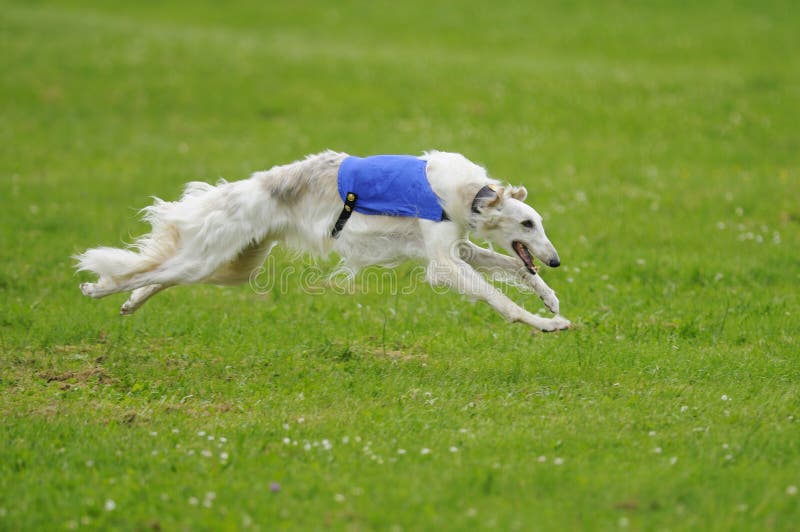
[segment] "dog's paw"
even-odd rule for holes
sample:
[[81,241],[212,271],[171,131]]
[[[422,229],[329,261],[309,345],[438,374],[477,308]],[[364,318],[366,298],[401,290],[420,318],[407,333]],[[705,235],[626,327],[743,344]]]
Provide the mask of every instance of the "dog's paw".
[[569,320],[559,315],[557,315],[549,320],[549,322],[542,330],[545,332],[551,332],[561,330],[565,330],[570,328],[572,324]]
[[553,313],[557,315],[559,314],[559,301],[554,291],[551,290],[543,296],[541,298],[546,307]]
[[86,282],[79,285],[80,289],[83,294],[84,295],[90,297],[94,297],[95,289],[95,284]]
[[138,308],[128,299],[120,308],[120,315],[124,316],[128,315],[132,315]]

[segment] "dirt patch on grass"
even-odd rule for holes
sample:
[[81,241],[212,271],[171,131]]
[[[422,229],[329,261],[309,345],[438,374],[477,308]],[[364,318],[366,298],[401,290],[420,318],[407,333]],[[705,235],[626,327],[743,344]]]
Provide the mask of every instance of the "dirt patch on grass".
[[57,371],[45,371],[39,372],[37,376],[45,380],[49,383],[54,382],[62,383],[62,388],[77,384],[85,384],[92,381],[95,381],[101,384],[112,384],[117,381],[108,374],[106,370],[98,365],[79,370]]

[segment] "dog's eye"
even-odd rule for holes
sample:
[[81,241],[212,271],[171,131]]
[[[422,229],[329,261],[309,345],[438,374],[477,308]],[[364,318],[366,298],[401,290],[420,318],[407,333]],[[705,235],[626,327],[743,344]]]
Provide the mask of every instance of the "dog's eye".
[[532,220],[525,220],[521,222],[521,225],[525,227],[530,229],[534,227],[534,224]]

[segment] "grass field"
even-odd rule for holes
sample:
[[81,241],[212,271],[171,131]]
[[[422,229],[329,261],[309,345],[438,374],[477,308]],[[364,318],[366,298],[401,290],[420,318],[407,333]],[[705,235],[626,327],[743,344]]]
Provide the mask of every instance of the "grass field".
[[[0,530],[96,528],[185,530],[238,529],[495,529],[791,530],[800,524],[800,134],[800,14],[794,2],[459,2],[250,2],[84,2],[2,1],[0,13]],[[234,179],[329,148],[356,154],[416,153],[433,148],[462,152],[501,179],[527,186],[561,255],[563,268],[543,272],[575,329],[552,335],[533,335],[525,326],[505,324],[489,307],[421,286],[411,294],[392,294],[373,286],[349,295],[308,294],[297,281],[262,295],[243,288],[191,287],[166,291],[129,319],[117,315],[122,295],[95,302],[81,296],[70,256],[96,244],[116,245],[146,230],[135,214],[154,195],[174,199],[186,180]],[[312,263],[277,253],[274,267],[301,275]],[[542,306],[532,295],[513,295],[532,310]],[[415,265],[400,266],[397,280],[407,283]]]

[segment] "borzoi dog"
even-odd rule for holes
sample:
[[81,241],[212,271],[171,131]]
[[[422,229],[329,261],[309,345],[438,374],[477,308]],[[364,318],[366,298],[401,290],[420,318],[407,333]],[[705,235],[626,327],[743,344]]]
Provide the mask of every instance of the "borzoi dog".
[[[540,214],[523,202],[528,194],[524,187],[504,186],[489,177],[484,169],[458,154],[432,151],[420,157],[396,156],[352,157],[343,153],[327,151],[296,162],[253,174],[249,179],[233,182],[221,181],[215,186],[200,182],[188,183],[179,202],[156,200],[142,211],[153,229],[126,249],[98,247],[76,256],[78,270],[96,273],[99,281],[79,285],[84,295],[95,298],[132,290],[130,297],[121,307],[121,314],[132,314],[153,295],[171,286],[196,283],[233,284],[247,282],[277,242],[315,256],[338,253],[344,267],[353,273],[368,265],[393,265],[408,259],[422,260],[426,266],[426,281],[435,286],[446,286],[473,299],[486,301],[507,320],[545,331],[567,329],[571,322],[559,315],[559,302],[553,290],[543,281],[533,261],[533,256],[552,268],[560,265],[559,255],[545,234]],[[496,279],[517,283],[533,290],[555,316],[547,318],[524,310],[486,279],[482,272]],[[517,258],[492,251],[470,242],[470,233],[516,254]]]

